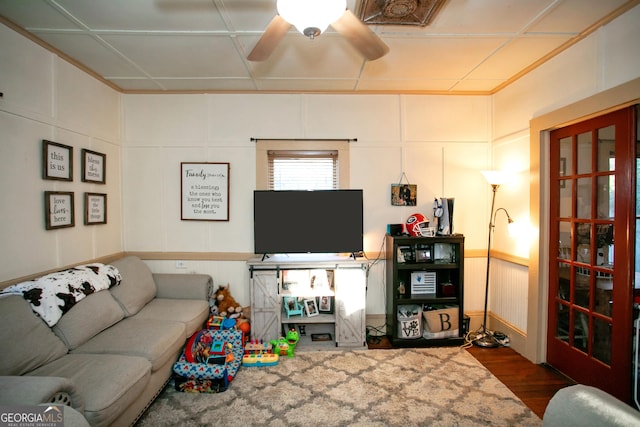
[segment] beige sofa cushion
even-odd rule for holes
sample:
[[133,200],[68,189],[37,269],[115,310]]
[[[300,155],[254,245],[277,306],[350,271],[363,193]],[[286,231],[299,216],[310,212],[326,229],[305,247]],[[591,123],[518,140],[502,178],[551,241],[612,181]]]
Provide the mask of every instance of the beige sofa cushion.
[[126,318],[97,335],[71,352],[75,354],[117,354],[143,357],[151,363],[153,373],[172,358],[176,357],[185,342],[184,324],[176,321],[140,319],[136,316]]
[[151,272],[147,265],[140,259],[134,256],[129,256],[110,263],[119,270],[122,278],[120,285],[110,289],[111,294],[119,302],[123,309],[126,316],[131,316],[135,314],[150,301],[156,296],[156,286]]
[[150,379],[150,364],[145,358],[120,355],[88,354],[69,354],[29,374],[31,375],[50,376],[68,378],[73,382],[84,399],[84,415],[93,427],[102,426],[110,426],[117,417],[130,406],[145,389]]
[[204,300],[170,299],[156,298],[150,302],[141,310],[136,314],[135,318],[141,319],[162,320],[171,320],[180,322],[185,325],[185,340],[195,332],[201,329],[209,314],[209,301]]
[[29,303],[21,297],[16,295],[11,295],[0,298],[0,346],[3,350],[0,354],[0,375],[22,375],[47,363],[55,360],[65,355],[68,350],[64,344],[39,317],[34,314]]
[[89,295],[79,303],[73,306],[60,320],[53,328],[54,333],[61,339],[71,351],[81,345],[100,332],[116,323],[124,318],[124,313],[119,304],[115,301],[110,292],[105,291],[101,291]]

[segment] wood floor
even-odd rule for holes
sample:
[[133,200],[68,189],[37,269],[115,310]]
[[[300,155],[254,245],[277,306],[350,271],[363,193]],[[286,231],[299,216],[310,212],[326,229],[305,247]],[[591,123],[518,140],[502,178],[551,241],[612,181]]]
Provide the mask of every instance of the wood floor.
[[466,350],[471,354],[528,406],[535,414],[542,418],[549,401],[558,390],[575,383],[551,368],[543,365],[538,365],[531,362],[509,347],[489,348],[482,348],[474,346]]

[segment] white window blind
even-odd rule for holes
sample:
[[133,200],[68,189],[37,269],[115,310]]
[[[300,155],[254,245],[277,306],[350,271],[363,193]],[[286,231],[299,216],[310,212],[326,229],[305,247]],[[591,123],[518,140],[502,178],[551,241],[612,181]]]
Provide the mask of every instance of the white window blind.
[[273,150],[268,152],[269,190],[325,190],[338,188],[338,150],[308,151]]

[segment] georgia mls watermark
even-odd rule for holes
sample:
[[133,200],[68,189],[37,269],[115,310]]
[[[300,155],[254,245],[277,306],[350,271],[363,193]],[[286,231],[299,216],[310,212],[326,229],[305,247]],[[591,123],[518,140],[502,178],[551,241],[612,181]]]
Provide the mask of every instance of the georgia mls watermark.
[[15,406],[7,405],[5,406],[0,406],[0,427],[64,427],[63,407],[51,405],[49,406],[41,406],[37,405],[29,406]]

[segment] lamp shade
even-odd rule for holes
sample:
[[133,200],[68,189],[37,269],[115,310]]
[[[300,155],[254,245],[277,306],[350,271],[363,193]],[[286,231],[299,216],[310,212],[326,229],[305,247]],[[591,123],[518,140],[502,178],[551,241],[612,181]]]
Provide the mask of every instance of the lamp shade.
[[497,170],[487,170],[481,172],[485,178],[490,185],[501,185],[505,182],[507,178],[507,174],[503,171]]
[[[325,31],[330,24],[338,20],[344,13],[346,9],[346,0],[277,0],[277,9],[280,16],[285,20],[296,27],[300,33],[310,36],[311,33],[314,36]],[[318,32],[306,30],[308,29],[313,30],[317,29]]]

